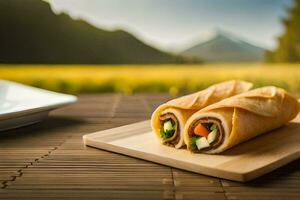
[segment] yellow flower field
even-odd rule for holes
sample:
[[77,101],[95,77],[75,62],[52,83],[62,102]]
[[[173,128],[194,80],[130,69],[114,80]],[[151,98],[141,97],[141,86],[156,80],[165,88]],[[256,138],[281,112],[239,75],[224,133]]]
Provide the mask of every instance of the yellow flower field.
[[196,65],[8,65],[2,64],[0,67],[0,78],[19,82],[51,90],[75,94],[80,93],[111,92],[120,92],[128,94],[139,92],[168,92],[174,95],[181,93],[185,93],[195,91],[203,88],[213,83],[231,79],[241,79],[250,81],[254,83],[256,87],[266,85],[275,85],[289,90],[293,92],[300,92],[300,64],[278,64],[274,65],[266,64],[218,64]]

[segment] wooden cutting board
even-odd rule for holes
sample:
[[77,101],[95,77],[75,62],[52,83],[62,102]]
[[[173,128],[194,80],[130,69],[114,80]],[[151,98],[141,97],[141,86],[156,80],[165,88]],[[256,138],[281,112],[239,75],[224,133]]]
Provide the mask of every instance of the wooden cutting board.
[[194,154],[184,149],[177,149],[159,144],[151,130],[150,125],[150,121],[145,121],[107,130],[97,132],[83,136],[85,145],[118,153],[146,160],[181,169],[198,173],[227,179],[244,182],[251,180],[282,166],[300,157],[300,115],[294,121],[283,127],[239,145],[219,155]]

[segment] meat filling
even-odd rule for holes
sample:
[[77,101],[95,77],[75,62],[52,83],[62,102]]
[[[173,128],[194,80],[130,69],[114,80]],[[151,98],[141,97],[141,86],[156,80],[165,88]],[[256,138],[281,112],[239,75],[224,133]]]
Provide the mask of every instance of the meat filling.
[[162,139],[164,144],[170,146],[175,146],[179,141],[180,139],[179,132],[180,134],[180,130],[178,120],[174,114],[172,113],[167,113],[160,116],[160,135]]
[[218,147],[223,143],[224,139],[224,131],[220,120],[215,118],[209,117],[205,118],[202,118],[194,121],[190,127],[189,126],[188,132],[190,140],[190,148],[192,151],[197,153],[202,152],[208,151],[214,149]]

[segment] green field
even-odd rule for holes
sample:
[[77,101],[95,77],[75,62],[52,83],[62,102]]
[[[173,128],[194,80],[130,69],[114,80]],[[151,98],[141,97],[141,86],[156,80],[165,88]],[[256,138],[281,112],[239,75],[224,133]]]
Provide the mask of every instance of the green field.
[[120,92],[128,94],[139,92],[168,92],[173,95],[195,91],[206,87],[211,84],[225,80],[236,79],[241,79],[250,81],[254,83],[256,87],[266,85],[275,85],[286,89],[293,92],[300,92],[300,64],[278,64],[274,65],[262,64],[221,64],[199,65],[8,65],[2,64],[0,67],[0,78],[19,82],[46,89],[74,94],[83,93],[110,92]]

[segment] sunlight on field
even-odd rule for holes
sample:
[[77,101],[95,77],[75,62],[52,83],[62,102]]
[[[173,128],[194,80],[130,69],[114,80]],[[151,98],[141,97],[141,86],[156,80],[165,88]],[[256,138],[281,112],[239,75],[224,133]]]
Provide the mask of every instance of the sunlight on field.
[[263,64],[212,64],[210,65],[24,65],[0,65],[0,78],[19,82],[51,90],[76,94],[77,93],[114,92],[120,92],[129,94],[137,92],[168,92],[174,95],[181,93],[185,93],[195,91],[206,87],[211,84],[225,80],[236,79],[241,79],[250,81],[254,83],[256,87],[266,85],[275,85],[289,90],[293,92],[300,92],[300,64],[296,65],[284,64],[271,65]]

